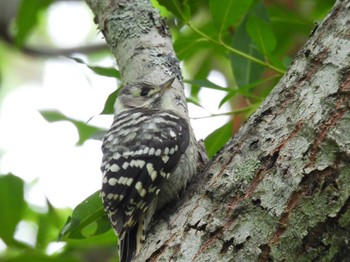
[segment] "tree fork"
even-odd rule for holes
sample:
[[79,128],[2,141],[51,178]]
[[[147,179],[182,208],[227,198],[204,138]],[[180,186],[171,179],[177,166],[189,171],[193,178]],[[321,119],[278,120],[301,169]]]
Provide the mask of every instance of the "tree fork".
[[[214,158],[203,174],[199,174],[179,202],[160,213],[156,222],[147,235],[146,242],[137,261],[313,261],[341,261],[350,256],[350,114],[349,110],[350,72],[350,0],[339,0],[325,19],[316,28],[305,45],[297,54],[287,72],[259,108],[239,131]],[[111,30],[115,28],[123,28],[123,24],[143,28],[142,19],[131,20],[128,13],[122,13],[125,1],[87,0],[95,15],[100,28],[115,55],[124,80],[131,81],[140,76],[150,79],[166,78],[166,70],[178,70],[178,64],[168,34],[159,34],[160,16],[152,12],[153,26],[137,36]],[[160,51],[163,62],[157,64],[152,50],[159,50],[164,47],[166,51]],[[147,1],[127,1],[137,3],[137,8],[151,8]],[[125,45],[140,40],[144,48]],[[158,32],[159,38],[146,38],[149,32]],[[108,23],[113,20],[114,27]]]

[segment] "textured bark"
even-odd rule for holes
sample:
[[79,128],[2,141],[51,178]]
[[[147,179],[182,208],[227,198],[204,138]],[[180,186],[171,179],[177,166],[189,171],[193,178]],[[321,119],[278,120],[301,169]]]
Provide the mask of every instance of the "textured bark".
[[[198,174],[197,178],[179,201],[159,214],[147,236],[145,245],[136,261],[350,261],[350,109],[350,0],[337,1],[332,11],[312,33],[309,40],[296,56],[288,71],[257,111],[216,156],[203,174]],[[88,0],[98,19],[99,24],[115,54],[124,79],[128,81],[137,75],[141,78],[158,77],[159,67],[151,50],[142,55],[129,54],[120,41],[112,33],[109,16],[120,4],[116,1],[98,1]],[[168,67],[161,63],[160,74],[164,76],[164,68],[178,70],[178,64],[174,62]],[[119,12],[119,23],[132,24],[132,20],[122,18],[129,16]],[[165,41],[169,56],[175,59],[169,40]],[[145,1],[134,1],[142,5],[150,7]],[[124,29],[120,33],[127,39],[130,35],[125,34]],[[142,38],[142,29],[136,39]],[[163,39],[168,37],[167,33],[161,35]],[[166,31],[161,23],[160,28]]]
[[175,75],[181,78],[181,74],[178,61],[174,52],[170,35],[164,21],[159,14],[147,0],[86,0],[95,15],[95,21],[104,35],[115,57],[124,82],[138,82],[163,83],[171,77]]

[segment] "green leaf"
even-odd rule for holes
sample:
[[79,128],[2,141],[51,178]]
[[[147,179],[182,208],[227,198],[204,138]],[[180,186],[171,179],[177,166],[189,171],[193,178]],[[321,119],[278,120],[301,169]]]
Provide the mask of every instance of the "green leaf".
[[158,0],[150,0],[150,1],[153,6],[154,7],[159,10],[160,15],[164,17],[167,17],[172,14],[165,8],[159,4]]
[[221,101],[219,105],[219,108],[226,102],[230,100],[233,97],[238,94],[240,94],[246,97],[252,97],[261,101],[262,101],[264,97],[260,97],[253,95],[251,91],[250,90],[262,84],[264,84],[276,79],[279,76],[275,76],[268,78],[264,79],[260,79],[250,84],[243,86],[239,86],[239,88],[237,89],[231,89],[232,91],[225,96]]
[[260,51],[260,52],[266,56],[268,56],[275,49],[276,45],[276,38],[269,23],[268,23],[262,19],[254,15],[249,17],[247,23],[246,28],[249,35]]
[[23,180],[16,176],[11,174],[0,176],[0,208],[1,212],[0,219],[0,237],[6,244],[10,246],[14,242],[13,238],[17,224],[19,223],[22,218],[26,205],[24,198],[24,184]]
[[[234,54],[231,54],[230,57],[232,68],[236,83],[238,87],[246,86],[260,79],[261,75],[265,68],[261,65],[253,62],[250,60]],[[234,48],[261,60],[263,60],[262,56],[254,46],[252,40],[246,31],[246,27],[247,21],[249,16],[247,16],[237,29],[232,39],[232,45]],[[268,20],[268,16],[267,11],[264,5],[259,1],[252,9],[248,14],[254,14],[267,20]]]
[[78,63],[86,65],[86,66],[97,74],[103,76],[109,77],[113,77],[117,79],[121,79],[121,76],[119,71],[114,68],[110,68],[94,66],[91,66],[85,63],[82,59],[78,58],[71,57],[71,59],[72,59]]
[[114,105],[118,95],[121,88],[118,88],[118,89],[111,93],[108,97],[106,101],[103,109],[101,113],[99,114],[113,114],[114,112]]
[[49,6],[54,0],[22,0],[19,7],[15,22],[17,29],[16,38],[15,36],[16,43],[19,47],[23,46],[27,38],[31,32],[38,22],[39,14]]
[[[195,56],[197,57],[199,53],[203,50],[213,52],[221,52],[222,54],[226,54],[226,50],[215,45],[203,36],[198,34],[193,31],[189,31],[181,34],[175,39],[174,46],[177,55],[180,60],[183,60]],[[207,36],[214,39],[218,38],[217,31],[212,23],[207,23],[197,28]]]
[[75,239],[69,238],[71,239],[64,239],[67,244],[67,249],[78,249],[82,248],[87,249],[91,248],[95,249],[98,246],[112,246],[116,251],[116,244],[118,239],[116,236],[115,232],[113,230],[109,230],[104,233],[86,238],[82,239]]
[[63,211],[64,210],[55,209],[47,199],[48,212],[44,213],[37,213],[37,217],[36,221],[38,226],[38,230],[36,240],[36,244],[35,248],[38,250],[46,250],[47,246],[53,241],[57,240],[57,235],[62,225],[65,221],[66,216],[63,215],[67,212],[63,213],[58,211]]
[[61,113],[57,111],[40,111],[41,115],[49,122],[66,121],[71,122],[77,129],[79,136],[79,140],[76,145],[82,145],[86,140],[90,139],[93,135],[101,133],[106,131],[102,129],[97,127],[91,126],[81,121],[75,120],[66,116]]
[[[238,55],[232,54],[230,56],[233,72],[237,86],[246,86],[260,78],[265,68],[261,65],[254,62]],[[233,38],[233,47],[250,55],[259,59],[263,58],[257,51],[257,50],[253,48],[251,40],[245,31],[242,27],[240,27]]]
[[78,131],[79,135],[79,139],[77,143],[77,145],[81,145],[87,140],[91,138],[94,138],[94,134],[95,135],[100,138],[100,134],[105,132],[105,130],[100,128],[88,125],[86,123],[79,121],[74,120],[70,120],[76,127]]
[[200,103],[197,98],[193,97],[187,97],[186,100],[187,103],[191,103],[199,107],[203,108],[203,107]]
[[215,0],[210,0],[209,5],[210,3],[210,9],[213,19],[215,25],[219,33],[226,31],[230,26],[236,26],[249,9],[253,0],[221,0],[219,1]]
[[206,79],[197,79],[193,80],[184,80],[184,82],[185,82],[192,85],[197,85],[203,87],[220,91],[231,92],[232,90],[232,89],[224,87],[222,87]]
[[36,246],[35,246],[37,250],[45,250],[49,242],[49,235],[50,235],[49,231],[51,230],[47,212],[43,214],[38,214],[37,227],[38,225],[38,231],[36,239]]
[[[210,51],[205,53],[202,57],[202,61],[200,62],[201,66],[200,66],[199,70],[195,71],[193,75],[193,79],[207,79],[212,69],[212,63],[213,57],[217,56],[216,55],[211,49]],[[199,92],[201,88],[199,85],[194,85],[192,84],[190,93],[191,97],[198,99]],[[190,72],[191,67],[190,66],[186,68],[188,68]]]
[[81,203],[73,210],[72,217],[69,217],[66,223],[62,229],[59,235],[59,240],[63,240],[68,238],[73,239],[83,239],[92,236],[98,235],[106,232],[111,229],[111,225],[105,212],[99,195],[100,191],[97,191],[86,199]]
[[192,56],[195,54],[194,51],[195,50],[198,52],[203,49],[211,47],[210,46],[210,44],[207,39],[201,38],[200,37],[191,35],[192,36],[182,36],[177,39],[174,43],[174,47],[176,51],[177,55],[180,60],[183,60]]
[[187,0],[170,0],[172,1],[166,0],[158,0],[159,4],[163,6],[175,16],[180,19],[184,21],[189,21],[191,17],[191,12],[190,7]]
[[210,158],[216,154],[231,137],[232,135],[232,124],[233,123],[229,122],[228,123],[217,129],[205,138],[204,142],[209,158]]

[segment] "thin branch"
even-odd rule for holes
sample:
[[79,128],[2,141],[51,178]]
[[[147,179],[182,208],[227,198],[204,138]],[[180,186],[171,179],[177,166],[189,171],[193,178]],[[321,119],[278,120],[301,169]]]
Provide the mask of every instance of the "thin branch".
[[84,53],[84,54],[97,52],[98,51],[109,50],[107,45],[105,43],[74,47],[70,48],[60,48],[38,47],[31,47],[27,46],[19,47],[16,46],[15,40],[9,33],[5,24],[0,27],[0,38],[6,43],[11,46],[16,48],[25,54],[32,56],[46,57],[57,56],[66,56],[68,57],[75,53]]

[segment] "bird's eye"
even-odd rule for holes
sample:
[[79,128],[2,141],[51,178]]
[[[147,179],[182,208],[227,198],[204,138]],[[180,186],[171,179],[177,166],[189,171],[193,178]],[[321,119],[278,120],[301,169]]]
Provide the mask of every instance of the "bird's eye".
[[143,96],[147,96],[150,90],[150,88],[148,87],[143,87],[141,90],[140,95]]

